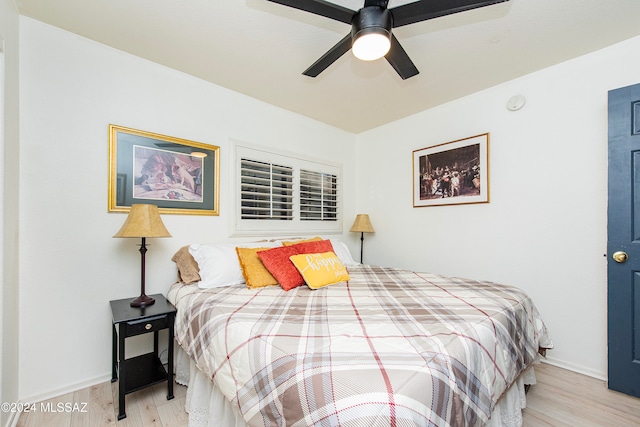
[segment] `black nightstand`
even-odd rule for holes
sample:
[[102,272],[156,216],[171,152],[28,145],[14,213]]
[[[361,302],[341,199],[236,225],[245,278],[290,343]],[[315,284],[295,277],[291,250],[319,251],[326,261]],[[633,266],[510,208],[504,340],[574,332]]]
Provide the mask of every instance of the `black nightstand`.
[[[155,304],[142,308],[129,306],[132,298],[110,301],[113,322],[112,329],[112,382],[119,380],[119,407],[118,420],[125,418],[125,395],[160,382],[167,381],[167,400],[173,399],[173,352],[175,307],[160,294],[151,295],[155,300]],[[154,332],[154,350],[150,353],[128,359],[125,359],[125,339],[134,336]],[[168,346],[168,368],[166,371],[158,356],[158,332],[162,329],[169,329]]]

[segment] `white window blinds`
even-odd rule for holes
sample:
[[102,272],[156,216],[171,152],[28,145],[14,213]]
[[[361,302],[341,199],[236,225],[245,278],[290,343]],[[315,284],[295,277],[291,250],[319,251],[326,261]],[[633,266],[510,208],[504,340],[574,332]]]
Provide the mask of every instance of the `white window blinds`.
[[331,174],[301,169],[300,174],[300,218],[304,221],[337,221],[337,176]]
[[264,148],[256,148],[236,145],[236,201],[234,205],[235,235],[250,234],[267,235],[285,232],[298,233],[330,233],[342,231],[341,216],[341,169],[340,165],[302,157],[295,154],[287,154],[272,152]]
[[241,219],[293,220],[293,168],[276,164],[241,158],[241,190],[240,194],[241,204]]

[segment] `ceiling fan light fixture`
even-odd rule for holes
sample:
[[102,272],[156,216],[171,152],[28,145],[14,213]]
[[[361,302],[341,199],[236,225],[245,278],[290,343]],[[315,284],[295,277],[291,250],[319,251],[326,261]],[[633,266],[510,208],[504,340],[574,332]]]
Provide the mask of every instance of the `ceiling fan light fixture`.
[[[397,6],[388,9],[389,0],[364,0],[364,7],[357,11],[325,0],[266,0],[344,23],[351,23],[351,31],[301,74],[311,77],[316,77],[351,49],[356,57],[366,60],[373,60],[383,56],[404,81],[420,73],[393,33],[391,29],[403,26],[508,1],[510,0],[408,0]],[[371,37],[379,42],[371,42],[376,48],[376,54],[363,53],[361,48],[369,44],[369,36],[372,32]]]
[[391,45],[389,35],[381,32],[369,32],[366,34],[362,34],[353,42],[352,51],[355,57],[361,60],[368,61],[376,60],[385,56],[390,49]]
[[387,9],[376,6],[369,6],[362,9],[354,15],[352,22],[352,53],[359,59],[367,61],[375,60],[383,57],[389,52],[391,45],[392,16]]

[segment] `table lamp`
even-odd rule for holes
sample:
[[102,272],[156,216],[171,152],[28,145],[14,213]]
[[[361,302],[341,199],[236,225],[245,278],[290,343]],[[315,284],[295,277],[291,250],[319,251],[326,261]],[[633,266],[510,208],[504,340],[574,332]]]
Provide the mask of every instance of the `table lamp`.
[[360,262],[362,265],[363,257],[363,249],[364,233],[371,233],[375,232],[375,231],[371,224],[368,214],[357,214],[355,221],[350,230],[350,232],[361,232],[361,236],[360,240],[361,240]]
[[116,238],[141,238],[140,255],[141,253],[141,295],[129,303],[133,307],[146,307],[154,304],[155,300],[145,294],[145,255],[147,250],[146,245],[146,238],[165,237],[171,237],[170,233],[166,229],[161,219],[157,205],[141,204],[133,204],[130,209],[129,213],[125,222],[122,227],[113,237]]

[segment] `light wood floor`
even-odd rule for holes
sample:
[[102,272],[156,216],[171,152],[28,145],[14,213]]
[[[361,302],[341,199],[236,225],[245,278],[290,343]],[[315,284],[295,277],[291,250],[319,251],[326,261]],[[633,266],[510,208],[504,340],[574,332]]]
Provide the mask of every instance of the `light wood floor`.
[[[523,413],[525,427],[549,426],[554,427],[574,426],[579,427],[623,427],[640,426],[640,399],[608,390],[605,382],[546,364],[542,364],[536,367],[537,384],[531,387],[527,397],[527,407]],[[24,413],[18,421],[18,426],[49,427],[90,427],[99,426],[138,427],[154,426],[165,427],[179,427],[188,425],[188,416],[184,410],[186,388],[176,384],[174,388],[174,400],[166,401],[166,384],[160,384],[125,396],[127,418],[117,422],[117,383],[106,382],[101,384],[56,398],[46,402],[44,408],[56,408],[58,403],[67,404],[74,410],[73,403],[87,403],[86,413],[72,412],[42,412],[38,403],[36,413]]]

